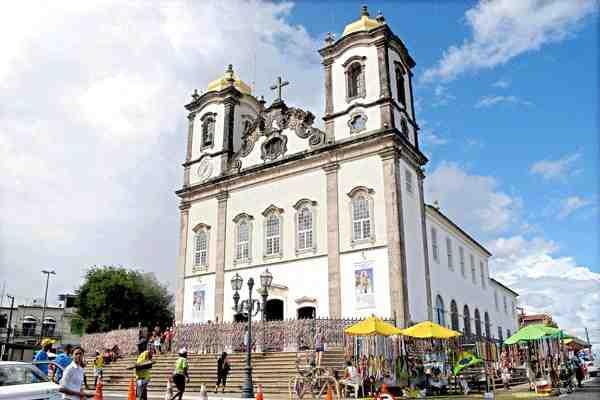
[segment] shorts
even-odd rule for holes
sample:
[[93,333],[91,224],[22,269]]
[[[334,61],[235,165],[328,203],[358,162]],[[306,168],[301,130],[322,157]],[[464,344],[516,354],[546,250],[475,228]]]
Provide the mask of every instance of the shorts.
[[315,351],[318,352],[324,352],[324,345],[318,345],[320,346],[316,346]]
[[185,375],[181,374],[174,374],[173,377],[173,381],[178,391],[182,393],[185,391],[186,379]]

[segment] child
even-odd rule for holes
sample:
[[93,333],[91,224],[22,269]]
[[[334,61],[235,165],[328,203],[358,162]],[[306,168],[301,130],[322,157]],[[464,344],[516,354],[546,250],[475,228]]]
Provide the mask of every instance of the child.
[[94,370],[94,377],[95,381],[94,386],[96,387],[98,383],[98,379],[102,379],[103,375],[104,359],[101,354],[97,351],[96,350],[95,357],[93,362]]

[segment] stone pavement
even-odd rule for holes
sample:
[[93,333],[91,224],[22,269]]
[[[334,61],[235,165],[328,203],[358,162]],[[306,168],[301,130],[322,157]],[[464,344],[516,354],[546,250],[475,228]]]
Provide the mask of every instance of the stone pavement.
[[[528,390],[527,385],[514,386],[509,392],[502,389],[497,390],[495,396],[495,400],[541,399],[550,397],[562,400],[600,400],[600,377],[596,377],[584,382],[584,388],[577,388],[574,393],[555,396],[537,396],[535,393]],[[456,396],[432,397],[432,399],[439,400],[472,399],[483,399],[483,394],[474,394],[466,396]],[[104,392],[104,400],[121,400],[127,398],[127,394],[119,392]],[[238,400],[241,398],[232,396],[222,397],[209,393],[209,400]],[[184,394],[184,400],[201,400],[198,393]],[[151,393],[147,400],[163,400],[165,394]],[[271,396],[265,396],[265,400],[270,400]],[[276,399],[283,399],[286,397],[277,396]],[[309,395],[306,400],[310,399]]]

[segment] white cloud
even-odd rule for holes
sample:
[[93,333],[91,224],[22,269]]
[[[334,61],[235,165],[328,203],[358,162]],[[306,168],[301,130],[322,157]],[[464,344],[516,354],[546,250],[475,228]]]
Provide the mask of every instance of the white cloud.
[[529,101],[521,99],[515,96],[506,96],[499,95],[495,96],[484,96],[475,104],[475,108],[484,108],[491,107],[498,104],[503,103],[519,104],[528,106],[532,106],[534,104]]
[[446,50],[437,65],[425,71],[422,77],[423,81],[432,81],[438,79],[445,81],[451,80],[464,73],[497,66],[505,63],[519,55],[536,50],[549,43],[561,41],[571,36],[577,29],[585,17],[595,12],[598,4],[596,0],[500,0],[492,1],[480,0],[476,6],[466,11],[465,16],[466,22],[472,35],[460,45],[453,45]]
[[456,99],[456,96],[449,93],[447,87],[443,85],[437,85],[434,90],[435,99],[432,104],[435,107],[440,106],[448,105],[451,101]]
[[482,235],[486,236],[507,230],[517,219],[521,210],[521,200],[505,193],[498,189],[498,183],[493,177],[472,175],[465,171],[458,165],[454,163],[442,162],[429,175],[425,181],[426,199],[430,203],[436,200],[440,203],[441,211],[467,230],[475,235]]
[[4,55],[0,67],[0,265],[0,276],[7,280],[8,291],[22,298],[38,296],[43,285],[40,269],[52,266],[58,272],[50,286],[50,298],[77,285],[86,267],[96,264],[121,264],[156,272],[162,281],[172,282],[177,251],[178,229],[177,197],[172,192],[181,185],[186,132],[186,113],[183,107],[194,88],[202,89],[232,63],[237,74],[248,83],[255,81],[257,95],[273,98],[268,87],[280,73],[290,82],[284,97],[288,104],[308,109],[318,116],[323,111],[322,69],[316,43],[303,28],[287,22],[293,6],[289,3],[268,3],[256,1],[154,2],[119,2],[113,0],[94,2],[11,2],[0,12],[0,46]]
[[496,238],[485,245],[494,255],[491,260],[490,266],[494,276],[520,293],[519,303],[530,313],[546,312],[551,314],[560,327],[585,339],[584,326],[590,330],[590,339],[596,348],[600,345],[600,321],[597,317],[600,313],[600,274],[592,271],[587,267],[578,265],[572,257],[558,257],[554,255],[559,249],[557,245],[540,237],[529,239],[519,236]]
[[563,219],[567,217],[573,213],[577,210],[592,204],[592,200],[584,199],[578,196],[572,196],[567,198],[566,198],[561,202],[561,206],[560,210],[557,215],[557,219]]
[[581,153],[573,153],[556,160],[543,160],[535,162],[530,168],[530,173],[533,174],[539,175],[546,180],[563,180],[574,171],[575,171],[571,165],[581,157]]
[[499,79],[499,80],[493,83],[492,86],[498,88],[506,88],[510,86],[510,82],[506,80],[502,79]]

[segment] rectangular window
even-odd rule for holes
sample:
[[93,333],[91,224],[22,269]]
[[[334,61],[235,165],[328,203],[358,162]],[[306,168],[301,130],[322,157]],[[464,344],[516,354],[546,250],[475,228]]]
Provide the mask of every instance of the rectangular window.
[[238,224],[238,233],[236,249],[236,259],[239,261],[244,261],[249,260],[250,256],[250,227],[249,222],[243,221]]
[[496,290],[494,290],[494,294],[495,306],[496,311],[499,311],[499,307],[498,294]]
[[461,274],[463,278],[466,276],[465,273],[465,261],[464,248],[461,246],[459,246],[459,256],[460,268]]
[[502,341],[503,340],[503,336],[502,329],[499,325],[498,328],[498,339]]
[[270,256],[275,255],[279,255],[281,248],[280,222],[280,218],[277,214],[273,214],[267,217],[266,224],[265,237],[266,241],[265,248],[265,255]]
[[512,310],[512,316],[515,317],[516,311],[516,309],[514,301],[511,302]]
[[413,189],[412,174],[407,168],[405,171],[405,181],[406,191],[409,193],[413,193]]
[[194,265],[197,267],[206,267],[208,264],[208,233],[204,230],[200,230],[196,235],[195,251],[194,258]]
[[454,269],[453,265],[452,248],[452,243],[450,238],[448,236],[446,239],[447,255],[448,261],[448,265],[449,269],[453,270]]
[[481,280],[482,288],[484,289],[486,288],[485,269],[484,262],[482,261],[480,261],[480,268]]
[[298,211],[297,218],[298,240],[298,250],[305,250],[313,248],[313,229],[312,231],[313,222],[312,211],[307,207],[303,207]]
[[431,233],[432,249],[433,259],[437,262],[439,262],[438,248],[437,239],[437,232],[435,228],[431,228]]
[[406,107],[406,92],[404,80],[403,72],[400,68],[396,68],[396,74],[397,92],[399,102],[405,107]]
[[476,269],[474,256],[471,253],[470,255],[470,259],[471,275],[473,284],[476,284]]
[[366,240],[371,238],[371,225],[370,208],[369,199],[363,195],[357,195],[352,201],[353,234],[353,240],[356,241]]
[[505,314],[508,314],[508,309],[506,296],[503,296],[503,302],[504,310]]

